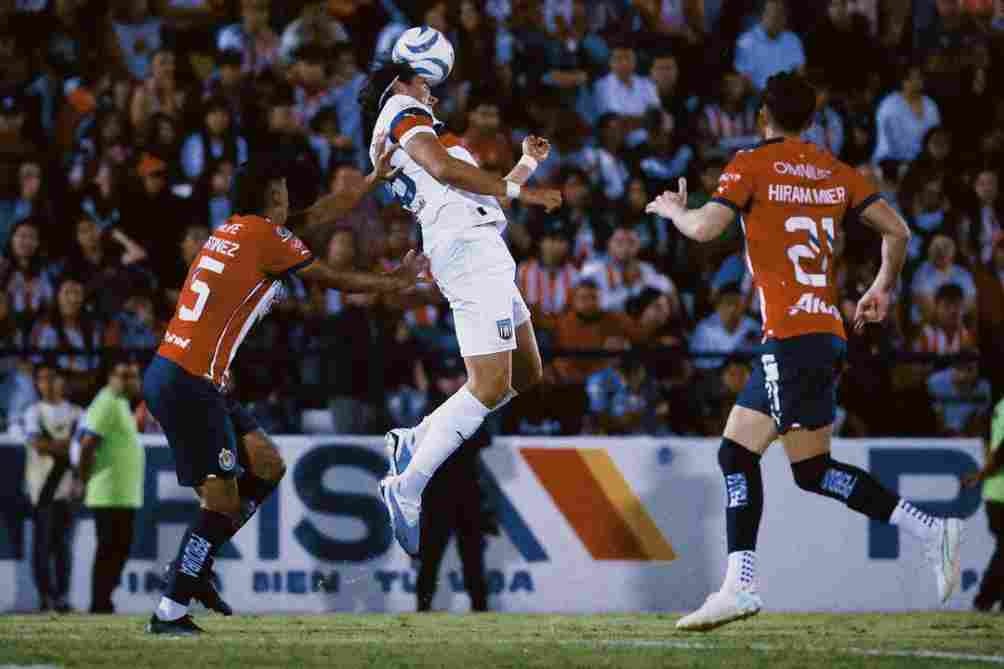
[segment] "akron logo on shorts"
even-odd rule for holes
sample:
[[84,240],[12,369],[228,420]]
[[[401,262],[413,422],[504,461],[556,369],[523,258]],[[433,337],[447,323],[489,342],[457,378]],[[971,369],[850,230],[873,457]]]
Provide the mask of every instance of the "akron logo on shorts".
[[513,332],[512,320],[510,319],[497,320],[498,333],[501,339],[504,340],[508,340],[512,338]]
[[219,465],[222,470],[228,472],[234,469],[236,463],[233,451],[226,449],[222,449],[219,454]]

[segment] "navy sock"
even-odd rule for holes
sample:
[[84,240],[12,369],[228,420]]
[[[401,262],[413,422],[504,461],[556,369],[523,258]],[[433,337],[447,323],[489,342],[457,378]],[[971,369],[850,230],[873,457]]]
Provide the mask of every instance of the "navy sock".
[[763,487],[760,466],[760,456],[729,439],[724,438],[718,453],[719,463],[725,479],[726,489],[726,515],[728,552],[747,551],[754,551],[763,510]]
[[829,453],[827,453],[792,464],[792,469],[796,483],[802,489],[844,502],[848,507],[873,519],[888,523],[900,498],[885,488],[867,472],[857,467],[832,459]]
[[199,515],[182,540],[178,555],[172,568],[168,584],[164,594],[175,602],[187,606],[195,593],[201,589],[200,580],[212,557],[221,545],[233,535],[236,523],[227,515],[206,509],[200,509]]

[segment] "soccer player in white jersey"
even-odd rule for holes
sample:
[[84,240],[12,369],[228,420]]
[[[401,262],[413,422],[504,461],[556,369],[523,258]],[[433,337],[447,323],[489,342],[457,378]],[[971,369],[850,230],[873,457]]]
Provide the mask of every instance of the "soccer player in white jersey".
[[376,138],[369,149],[374,160],[384,149],[384,141],[398,146],[391,162],[401,169],[390,184],[397,201],[419,221],[432,275],[453,310],[459,347],[468,372],[468,383],[413,429],[395,429],[387,435],[392,474],[379,484],[397,539],[408,555],[418,555],[421,493],[440,464],[479,428],[486,416],[541,380],[542,366],[529,311],[515,283],[515,263],[502,237],[507,220],[498,200],[508,198],[552,210],[561,205],[560,191],[523,187],[539,161],[547,157],[549,146],[545,140],[529,137],[524,143],[524,157],[503,179],[479,168],[472,156],[453,135],[441,134],[442,124],[435,119],[429,84],[405,63],[387,64],[372,73],[359,99]]

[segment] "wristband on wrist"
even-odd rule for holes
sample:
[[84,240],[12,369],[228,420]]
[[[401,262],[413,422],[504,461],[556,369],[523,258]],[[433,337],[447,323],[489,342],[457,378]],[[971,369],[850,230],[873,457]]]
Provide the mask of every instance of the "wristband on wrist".
[[506,180],[506,197],[510,199],[518,199],[520,195],[521,189],[520,185],[512,181]]
[[528,155],[523,154],[518,163],[520,165],[524,165],[529,168],[531,172],[535,171],[539,165],[539,162],[534,158]]

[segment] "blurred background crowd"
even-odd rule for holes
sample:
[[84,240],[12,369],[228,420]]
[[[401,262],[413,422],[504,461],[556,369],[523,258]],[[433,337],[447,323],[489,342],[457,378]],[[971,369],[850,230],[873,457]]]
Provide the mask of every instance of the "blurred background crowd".
[[[693,206],[707,201],[732,153],[757,143],[757,92],[774,71],[801,68],[818,88],[818,112],[807,137],[870,176],[909,222],[914,236],[893,319],[853,336],[841,390],[838,432],[845,435],[982,434],[992,401],[1004,387],[1004,208],[998,180],[1004,156],[1004,98],[1001,85],[1004,8],[999,0],[336,0],[326,2],[235,0],[0,0],[0,418],[10,428],[37,397],[32,368],[45,361],[62,372],[70,399],[86,405],[120,349],[147,360],[169,320],[191,257],[230,213],[228,193],[232,171],[252,150],[284,153],[299,166],[289,181],[294,210],[325,193],[358,190],[368,168],[368,130],[355,101],[372,61],[387,56],[397,36],[410,25],[427,24],[447,34],[457,50],[453,75],[436,90],[438,115],[488,170],[507,173],[529,132],[550,138],[553,151],[533,179],[561,187],[565,205],[549,215],[512,206],[506,234],[546,357],[546,384],[518,401],[495,428],[517,434],[716,434],[749,373],[748,357],[760,339],[758,309],[737,226],[712,244],[694,245],[643,207],[658,193],[688,176]],[[366,433],[415,422],[463,379],[447,305],[431,290],[424,306],[404,309],[390,299],[325,291],[293,279],[278,310],[251,334],[235,364],[236,391],[271,432],[328,431]],[[334,267],[387,268],[421,240],[412,219],[380,191],[336,224],[298,232]],[[878,238],[855,220],[847,220],[836,269],[846,317],[878,267]],[[142,428],[157,430],[139,407]]]

